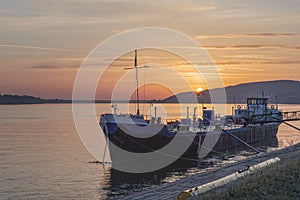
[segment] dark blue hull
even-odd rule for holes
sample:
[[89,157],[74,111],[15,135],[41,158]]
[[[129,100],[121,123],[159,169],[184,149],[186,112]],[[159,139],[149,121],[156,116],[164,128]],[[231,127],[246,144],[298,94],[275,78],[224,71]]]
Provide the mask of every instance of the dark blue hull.
[[[133,134],[129,131],[134,129],[127,128],[135,125],[126,125],[127,129],[119,126],[115,123],[100,120],[100,125],[105,135],[109,140],[109,145],[110,155],[113,165],[116,163],[121,166],[125,161],[128,163],[132,162],[132,165],[137,165],[142,164],[137,161],[135,156],[130,157],[126,152],[135,153],[139,156],[143,156],[143,154],[154,152],[165,154],[166,157],[174,157],[174,161],[178,159],[182,159],[193,160],[198,158],[199,151],[204,149],[208,151],[207,155],[210,153],[221,153],[236,151],[248,148],[237,140],[224,132],[220,133],[220,131],[200,132],[195,133],[193,132],[172,132],[168,130],[166,125],[160,125],[161,130],[152,136],[151,130],[147,133],[143,132],[138,132]],[[278,145],[277,134],[280,123],[267,123],[260,125],[252,125],[232,129],[228,129],[225,131],[229,132],[247,143],[256,146],[266,146],[277,147]],[[171,143],[174,143],[175,139],[175,143],[174,154],[172,151],[164,152],[163,149]],[[214,140],[211,146],[207,145],[207,140]],[[183,149],[179,155],[177,151],[176,153],[177,147]],[[146,137],[148,133],[150,137]],[[142,137],[134,137],[136,136],[144,136]],[[184,145],[189,144],[188,147]]]
[[[178,135],[175,133],[170,133],[167,129],[165,125],[164,127],[161,131],[154,135],[150,137],[142,138],[138,138],[131,135],[120,128],[117,128],[115,134],[109,134],[108,138],[109,138],[110,143],[111,142],[119,148],[120,148],[127,151],[135,153],[147,153],[155,151],[159,151],[162,148],[169,144],[172,140],[175,137],[179,138],[182,137],[182,140],[186,140],[186,137],[182,135],[182,136]],[[196,157],[199,145],[199,143],[200,133],[194,133],[191,138],[193,141],[191,144],[181,156],[187,158]]]

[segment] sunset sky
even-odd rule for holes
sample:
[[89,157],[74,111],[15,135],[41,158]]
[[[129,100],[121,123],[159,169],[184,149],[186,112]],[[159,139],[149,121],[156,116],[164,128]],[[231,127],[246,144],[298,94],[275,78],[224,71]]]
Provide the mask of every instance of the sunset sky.
[[[194,39],[207,50],[212,59],[218,67],[225,86],[248,82],[282,79],[300,80],[300,0],[254,0],[250,1],[242,0],[192,0],[182,1],[176,0],[154,1],[132,0],[125,1],[117,0],[10,0],[0,2],[0,22],[1,26],[0,39],[0,94],[7,94],[32,95],[44,98],[56,98],[71,99],[73,84],[77,71],[84,59],[93,48],[107,38],[117,33],[135,28],[148,27],[160,27],[172,29],[183,33]],[[129,52],[113,63],[106,73],[105,77],[99,83],[96,99],[109,99],[114,82],[125,72],[123,68],[133,65],[133,52]],[[165,52],[146,50],[141,50],[139,64],[158,63],[173,67],[187,76],[195,88],[201,87],[206,88],[205,83],[197,81],[191,76],[192,72],[180,68],[185,62]],[[146,98],[163,98],[169,95],[166,88],[163,92],[158,86],[150,86]],[[153,65],[151,75],[156,74],[163,77],[157,65]],[[141,69],[140,73],[145,72],[150,69]],[[172,76],[168,80],[172,82]]]

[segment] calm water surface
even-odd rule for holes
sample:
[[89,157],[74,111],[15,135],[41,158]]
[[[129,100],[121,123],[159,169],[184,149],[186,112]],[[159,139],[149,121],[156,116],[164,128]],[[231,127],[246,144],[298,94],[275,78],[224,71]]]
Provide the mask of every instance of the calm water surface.
[[[95,163],[95,159],[87,152],[81,143],[74,126],[70,104],[46,104],[44,105],[11,105],[0,106],[0,172],[1,176],[0,183],[0,199],[112,199],[148,187],[152,187],[159,184],[170,182],[203,170],[203,166],[196,166],[188,168],[174,169],[170,169],[164,172],[142,176],[126,176],[116,173],[107,166]],[[278,135],[279,147],[280,148],[300,142],[300,133],[285,125],[281,125]],[[171,104],[158,105],[158,112],[164,109],[168,112],[170,117],[175,117],[179,116],[178,110],[178,105]],[[105,112],[110,112],[110,104],[96,104],[98,114]],[[300,110],[300,105],[279,105],[285,111],[291,111]],[[149,104],[142,107],[145,113],[149,112]],[[300,122],[291,123],[300,127]],[[230,104],[227,109],[230,110]],[[135,109],[133,105],[131,109]]]

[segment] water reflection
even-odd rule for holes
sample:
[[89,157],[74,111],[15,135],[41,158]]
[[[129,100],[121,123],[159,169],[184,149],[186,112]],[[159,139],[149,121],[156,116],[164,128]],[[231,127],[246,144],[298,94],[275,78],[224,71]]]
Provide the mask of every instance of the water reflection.
[[110,187],[105,189],[108,189],[107,199],[112,199],[126,195],[133,192],[142,191],[143,189],[163,184],[169,182],[171,182],[169,178],[171,177],[178,176],[182,177],[187,175],[188,171],[194,169],[194,171],[200,170],[197,160],[187,160],[179,159],[170,165],[162,169],[153,172],[143,173],[129,173],[118,171],[119,170],[110,169],[111,176],[109,182]]

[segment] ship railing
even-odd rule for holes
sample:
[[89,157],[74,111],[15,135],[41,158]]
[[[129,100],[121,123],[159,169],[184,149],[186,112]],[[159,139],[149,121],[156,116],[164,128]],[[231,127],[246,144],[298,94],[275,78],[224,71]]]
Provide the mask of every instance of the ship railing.
[[[236,110],[248,110],[248,106],[247,105],[239,104],[237,106],[236,104],[233,108]],[[278,106],[271,104],[273,105],[268,106],[267,109],[270,110],[279,110],[280,111],[278,108]]]
[[265,122],[263,123],[274,122],[291,121],[293,121],[300,120],[300,111],[290,111],[286,112],[278,111],[280,112],[271,113],[273,112],[263,114],[251,115],[251,118],[248,119],[248,123],[256,123]]
[[234,108],[236,110],[245,110],[243,109],[247,110],[248,109],[247,105],[241,104],[237,104],[239,105],[235,105]]
[[163,119],[163,122],[166,124],[180,123],[181,121],[181,119],[179,118],[176,118],[172,119]]
[[276,110],[280,111],[282,110],[278,109],[278,106],[277,106],[273,104],[267,107],[269,111],[270,110]]
[[182,119],[179,118],[165,119],[161,117],[156,117],[148,115],[144,115],[144,119],[150,123],[157,123],[159,122],[161,124],[167,124],[165,125],[169,124],[180,123]]
[[[219,123],[224,123],[224,128],[227,129],[234,129],[242,127],[244,125],[233,123],[226,123],[225,120],[225,115],[224,117],[220,117],[219,116],[220,120],[210,120],[210,122],[208,126],[205,126],[203,121],[198,119],[197,117],[196,122],[191,119],[190,118],[190,123],[182,123],[182,119],[180,118],[170,118],[166,119],[160,118],[159,123],[159,124],[163,124],[176,127],[183,126],[189,127],[194,130],[195,129],[197,129],[199,131],[207,130],[210,126],[211,129],[214,129],[215,126],[221,124]],[[152,117],[154,116],[145,115],[145,120],[149,122],[150,123],[154,123],[154,124],[158,123],[157,118]],[[155,119],[154,121],[150,121],[151,117]]]
[[290,111],[288,112],[282,112],[283,120],[286,121],[296,120],[300,120],[300,111]]

